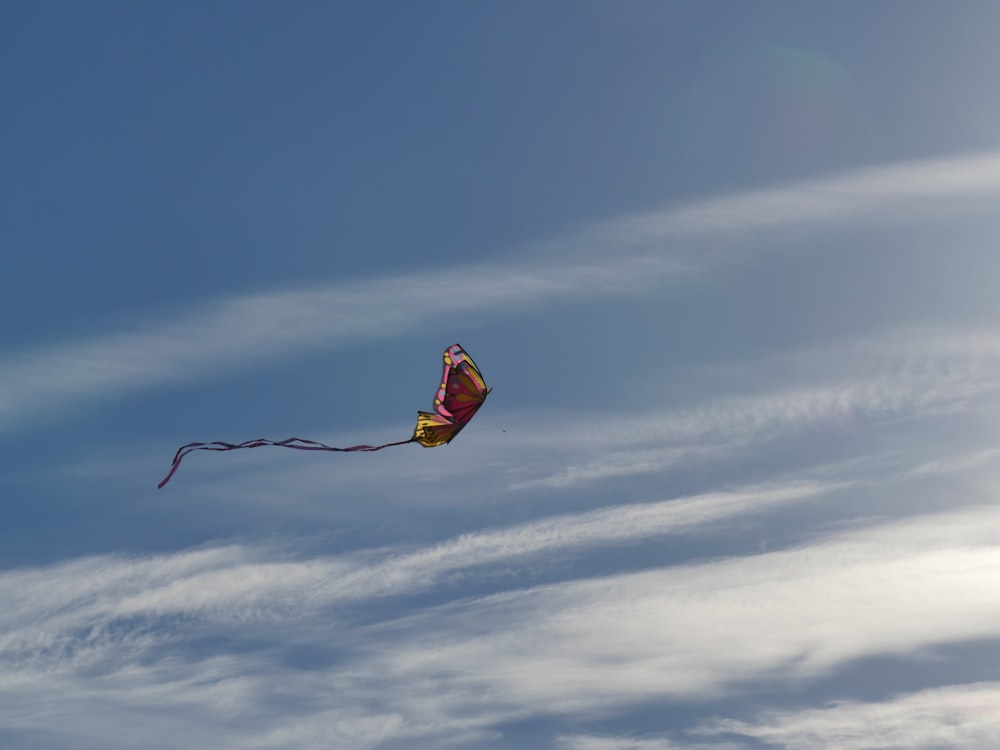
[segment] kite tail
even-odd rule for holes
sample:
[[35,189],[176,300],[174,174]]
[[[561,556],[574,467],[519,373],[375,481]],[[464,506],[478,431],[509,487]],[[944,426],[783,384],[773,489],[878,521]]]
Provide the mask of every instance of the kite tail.
[[296,438],[290,438],[278,441],[266,439],[255,439],[236,444],[219,441],[205,443],[195,442],[187,444],[178,449],[175,455],[170,469],[167,475],[157,486],[160,490],[167,484],[177,470],[184,457],[195,450],[225,451],[266,446],[276,446],[308,451],[351,452],[359,451],[368,452],[377,451],[384,448],[408,444],[416,441],[415,436],[407,440],[389,443],[377,446],[359,445],[343,448],[329,446],[315,441]]

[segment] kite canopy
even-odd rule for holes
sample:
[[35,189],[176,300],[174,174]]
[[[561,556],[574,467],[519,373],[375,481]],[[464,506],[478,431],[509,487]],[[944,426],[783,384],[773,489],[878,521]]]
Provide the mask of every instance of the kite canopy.
[[222,451],[269,446],[285,447],[298,450],[340,452],[370,452],[415,442],[425,447],[434,447],[448,443],[464,428],[482,405],[491,390],[486,386],[484,378],[472,359],[458,343],[444,350],[444,368],[439,388],[434,399],[434,412],[418,411],[417,424],[410,439],[376,446],[360,445],[343,448],[329,446],[316,441],[297,438],[289,438],[277,441],[260,438],[236,444],[218,441],[205,443],[195,442],[184,445],[176,451],[169,473],[158,485],[159,489],[167,484],[186,455],[195,450]]
[[412,439],[425,447],[434,447],[450,442],[472,418],[484,402],[491,389],[487,388],[482,374],[471,358],[460,345],[456,344],[447,348],[444,353],[444,369],[440,386],[434,400],[435,413],[420,411]]

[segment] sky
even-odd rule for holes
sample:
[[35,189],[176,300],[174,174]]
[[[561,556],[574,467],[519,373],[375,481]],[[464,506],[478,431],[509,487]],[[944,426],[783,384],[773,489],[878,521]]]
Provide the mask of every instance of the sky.
[[[0,608],[0,747],[22,750],[551,748],[555,750],[979,750],[1000,745],[1000,295],[999,7],[995,2],[522,2],[12,2],[0,4]],[[460,341],[495,390],[458,440],[432,450],[409,444],[375,453],[303,453],[277,448],[191,455],[164,490],[156,490],[177,447],[190,441],[304,437],[339,446],[405,440],[436,391],[443,348]]]

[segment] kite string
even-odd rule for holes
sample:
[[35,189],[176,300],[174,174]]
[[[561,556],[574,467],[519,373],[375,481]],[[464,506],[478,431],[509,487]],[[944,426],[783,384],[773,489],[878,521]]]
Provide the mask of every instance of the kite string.
[[157,486],[161,490],[169,481],[177,470],[184,457],[195,450],[223,451],[270,446],[284,447],[297,450],[335,452],[371,452],[381,450],[385,448],[408,444],[416,441],[415,436],[403,441],[393,442],[377,446],[365,445],[359,445],[342,448],[330,446],[315,441],[293,437],[278,441],[261,438],[250,440],[235,444],[219,441],[205,443],[197,442],[190,443],[180,447],[175,454],[170,470],[166,477]]

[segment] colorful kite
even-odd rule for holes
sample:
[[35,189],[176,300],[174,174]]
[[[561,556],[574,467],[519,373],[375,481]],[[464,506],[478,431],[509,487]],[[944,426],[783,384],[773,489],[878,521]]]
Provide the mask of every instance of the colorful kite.
[[295,438],[281,440],[255,439],[236,444],[217,441],[208,443],[193,442],[178,448],[168,475],[159,483],[158,488],[164,487],[176,471],[185,455],[197,450],[224,451],[265,446],[278,446],[300,450],[342,452],[364,451],[369,452],[414,442],[426,447],[433,447],[448,443],[464,428],[481,406],[490,392],[479,369],[471,358],[458,343],[444,350],[444,368],[440,386],[434,399],[434,412],[419,411],[417,423],[411,439],[376,446],[360,445],[344,448],[332,447],[315,441]]

